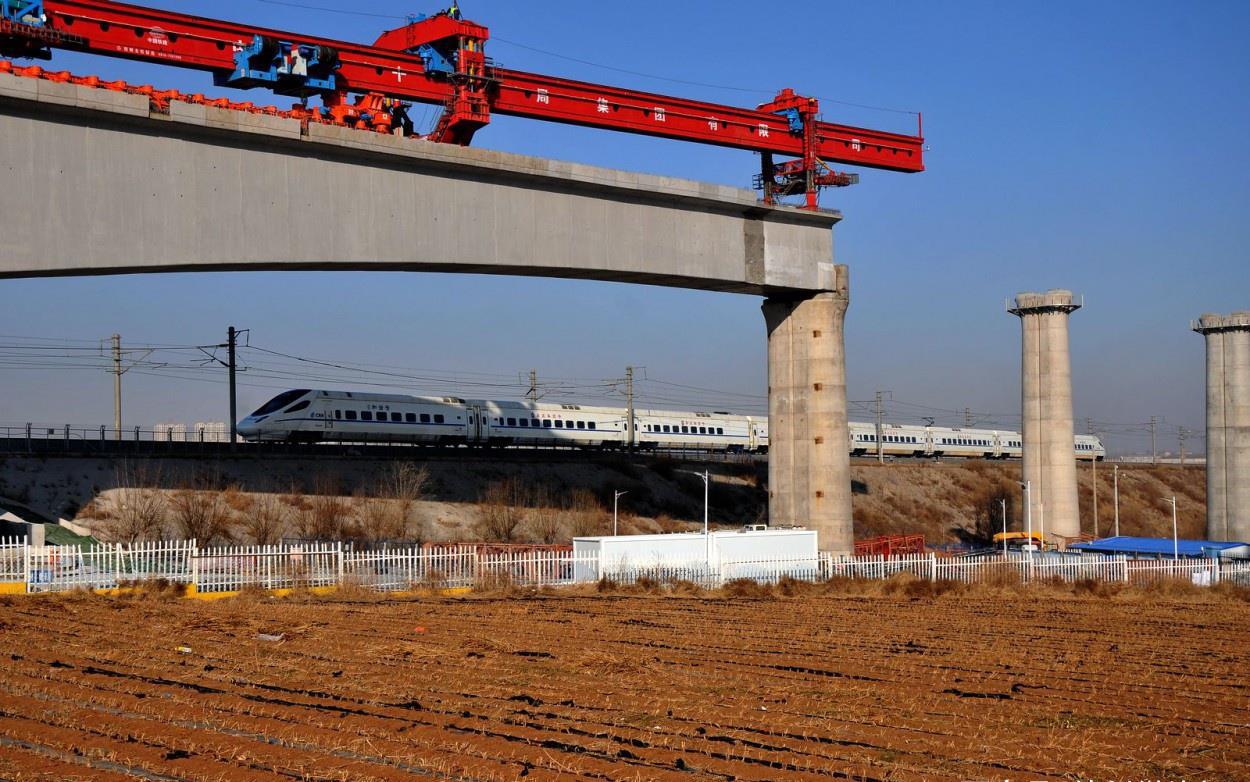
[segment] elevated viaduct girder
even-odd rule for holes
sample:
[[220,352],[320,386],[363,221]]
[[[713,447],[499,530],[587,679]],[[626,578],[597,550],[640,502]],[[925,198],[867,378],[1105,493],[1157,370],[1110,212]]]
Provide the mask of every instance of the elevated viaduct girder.
[[771,446],[787,455],[770,461],[770,519],[775,523],[803,524],[820,530],[822,549],[849,552],[852,542],[841,317],[850,296],[845,268],[833,265],[832,230],[840,214],[760,204],[751,191],[476,149],[427,143],[359,130],[173,101],[166,111],[155,111],[146,96],[0,74],[0,173],[22,187],[0,187],[0,278],[187,271],[334,269],[461,272],[579,278],[751,294],[769,297],[770,419],[788,422]]

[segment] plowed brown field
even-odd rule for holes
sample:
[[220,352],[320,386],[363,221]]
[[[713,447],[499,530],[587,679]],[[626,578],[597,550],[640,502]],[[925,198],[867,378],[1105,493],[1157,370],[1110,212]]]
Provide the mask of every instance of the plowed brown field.
[[5,599],[0,610],[0,779],[212,781],[313,780],[911,780],[1250,780],[1250,604],[1129,603],[1104,599],[809,597],[760,600],[598,595],[373,601],[240,599],[211,603],[86,597]]

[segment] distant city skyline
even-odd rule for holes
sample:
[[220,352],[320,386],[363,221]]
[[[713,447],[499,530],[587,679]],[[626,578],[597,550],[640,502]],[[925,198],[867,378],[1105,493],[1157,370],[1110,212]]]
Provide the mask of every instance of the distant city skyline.
[[[1068,288],[1086,301],[1070,322],[1077,432],[1092,417],[1117,452],[1149,451],[1148,420],[1159,416],[1159,451],[1176,451],[1176,426],[1190,429],[1187,450],[1202,452],[1204,342],[1188,325],[1202,313],[1250,309],[1249,152],[1242,141],[1250,130],[1250,56],[1244,46],[1250,8],[1235,3],[1054,5],[1044,8],[904,3],[892,10],[889,24],[834,36],[837,46],[800,47],[780,58],[759,57],[757,7],[735,2],[706,4],[561,7],[558,13],[484,0],[462,8],[493,31],[489,52],[509,67],[750,106],[784,86],[821,97],[825,120],[905,131],[915,126],[913,115],[868,110],[834,101],[924,111],[928,171],[914,176],[864,170],[861,185],[824,193],[822,205],[845,213],[835,232],[835,260],[851,267],[851,305],[847,321],[848,396],[857,403],[889,390],[891,415],[961,421],[964,408],[1018,428],[1020,326],[1002,305],[1019,291]],[[217,345],[229,325],[250,329],[254,346],[334,363],[432,369],[521,397],[531,368],[542,378],[570,379],[560,390],[609,400],[626,364],[647,368],[643,389],[661,407],[696,401],[718,409],[762,411],[767,390],[764,329],[758,297],[578,281],[457,275],[322,272],[155,275],[1,281],[0,422],[99,424],[112,421],[112,378],[98,367],[32,366],[17,345],[85,347],[118,331],[125,345]],[[747,185],[758,163],[749,153],[498,117],[476,139],[476,146],[737,185]],[[226,420],[224,379],[193,365],[211,358],[194,350],[149,356],[170,366],[137,366],[124,377],[125,421],[137,424]],[[365,42],[415,9],[385,0],[358,5],[359,14],[339,14],[251,0],[152,3],[184,11]],[[206,75],[59,52],[47,67],[216,94]],[[244,351],[256,368],[240,375],[240,416],[283,387],[308,387],[290,358]],[[823,3],[803,11],[809,30],[843,30],[843,10]],[[412,380],[414,392],[453,385]],[[418,107],[413,115],[428,128],[434,112]],[[852,404],[851,417],[866,421],[863,405]],[[254,91],[240,99],[276,102]],[[319,366],[320,377],[349,379]]]

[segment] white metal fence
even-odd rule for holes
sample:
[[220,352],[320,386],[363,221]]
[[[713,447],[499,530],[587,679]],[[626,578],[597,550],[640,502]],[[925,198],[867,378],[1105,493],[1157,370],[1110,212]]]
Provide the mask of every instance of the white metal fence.
[[199,593],[222,593],[254,588],[266,590],[351,584],[379,591],[401,591],[419,587],[567,586],[608,580],[622,584],[687,582],[711,589],[739,579],[772,584],[786,578],[807,581],[836,579],[882,579],[906,573],[920,579],[982,583],[1096,580],[1144,585],[1171,579],[1209,586],[1224,581],[1250,586],[1250,561],[1226,561],[1213,559],[1135,560],[1119,556],[1013,553],[942,559],[933,554],[897,556],[836,557],[825,555],[709,562],[632,563],[570,552],[482,550],[475,546],[405,547],[361,551],[343,543],[198,548],[194,540],[77,546],[28,546],[23,539],[0,539],[0,582],[23,585],[28,593],[120,587],[158,579],[191,586]]

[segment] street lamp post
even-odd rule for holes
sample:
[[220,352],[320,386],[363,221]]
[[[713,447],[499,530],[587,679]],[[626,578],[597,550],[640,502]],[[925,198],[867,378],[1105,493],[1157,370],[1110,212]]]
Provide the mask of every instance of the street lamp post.
[[1002,512],[1003,540],[1003,552],[1006,557],[1008,552],[1007,529],[1007,522],[1006,501],[1004,497],[1000,501]]
[[1027,549],[1031,552],[1033,544],[1032,531],[1031,506],[1031,481],[1026,480],[1025,482],[1016,482],[1024,488],[1024,500],[1026,509],[1027,541],[1027,545],[1031,548]]
[[704,507],[703,532],[705,539],[705,550],[706,558],[709,568],[711,563],[710,541],[709,528],[709,493],[710,471],[706,469],[704,472],[683,471],[702,478],[705,490],[704,495]]
[[618,536],[618,504],[619,498],[629,493],[626,491],[614,491],[613,518],[613,536]]

